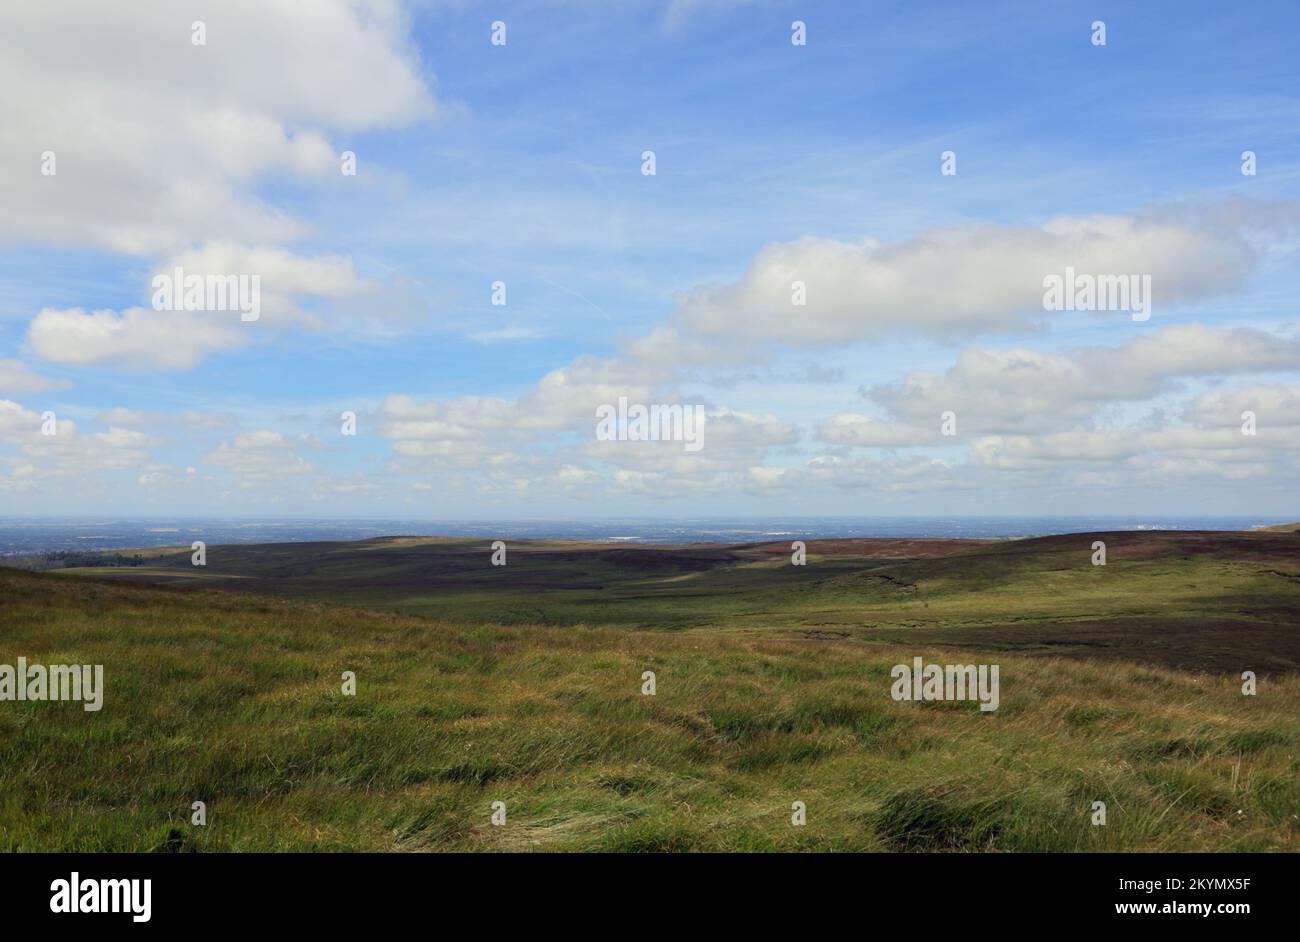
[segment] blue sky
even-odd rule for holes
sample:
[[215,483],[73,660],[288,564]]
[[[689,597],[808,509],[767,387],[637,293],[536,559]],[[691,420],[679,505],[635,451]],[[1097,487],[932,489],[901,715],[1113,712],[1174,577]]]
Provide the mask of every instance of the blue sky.
[[[1296,458],[1300,448],[1300,332],[1296,315],[1300,76],[1293,47],[1300,11],[1286,3],[852,3],[739,0],[507,3],[321,0],[320,4],[143,2],[112,11],[92,2],[0,11],[0,312],[0,513],[385,516],[1220,512],[1296,516]],[[264,316],[152,310],[150,278],[181,260],[189,271],[259,274]],[[695,455],[674,442],[596,441],[594,409],[625,395],[633,402],[698,404],[706,410],[705,446]],[[1045,312],[1040,281],[1068,264],[1101,275],[1151,274],[1154,314],[1145,322],[1121,312]],[[792,308],[786,295],[794,278],[807,283],[809,304]],[[339,173],[339,154],[357,154],[357,176]],[[341,412],[357,413],[357,435],[341,435]],[[807,45],[791,45],[792,21],[806,22]],[[940,434],[940,413],[952,410],[958,434]],[[492,282],[506,283],[507,304],[490,304]],[[940,173],[942,152],[956,153],[956,175]],[[490,43],[493,21],[506,23],[506,45]],[[655,151],[656,174],[642,174],[642,151]],[[1242,175],[1244,150],[1256,153],[1257,173]],[[41,173],[44,151],[56,155],[57,173]],[[1255,414],[1256,434],[1241,433],[1243,412]]]

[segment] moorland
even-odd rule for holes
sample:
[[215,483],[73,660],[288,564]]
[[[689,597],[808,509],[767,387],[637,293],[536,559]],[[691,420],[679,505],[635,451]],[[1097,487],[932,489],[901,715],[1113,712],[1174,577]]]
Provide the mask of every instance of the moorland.
[[[7,850],[1016,850],[1300,850],[1300,533],[1283,528],[1242,533],[1154,531],[1067,535],[1023,540],[810,540],[804,566],[792,565],[791,544],[651,546],[553,541],[509,542],[503,567],[485,540],[395,537],[355,542],[210,546],[197,567],[190,546],[109,553],[45,572],[0,568],[0,659],[105,665],[104,707],[95,714],[61,702],[0,703],[0,848]],[[890,697],[890,668],[919,656],[930,662],[1000,664],[1000,707],[989,713],[970,702],[897,702]],[[206,803],[207,824],[191,824],[193,801]],[[1094,541],[1106,542],[1106,566],[1093,565]],[[793,803],[806,807],[806,824],[792,825]],[[1254,695],[1243,695],[1243,672],[1257,677]],[[503,802],[506,824],[492,823],[493,802]],[[1094,824],[1096,801],[1106,802],[1106,824]],[[355,675],[355,694],[343,693],[343,672]]]

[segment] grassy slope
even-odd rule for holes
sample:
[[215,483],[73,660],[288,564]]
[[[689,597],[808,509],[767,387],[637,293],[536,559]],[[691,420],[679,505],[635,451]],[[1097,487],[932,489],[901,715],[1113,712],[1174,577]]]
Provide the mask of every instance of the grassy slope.
[[[1300,668],[1300,537],[1295,534],[1148,532],[1074,535],[1022,541],[821,541],[810,544],[808,566],[791,566],[789,544],[745,546],[634,547],[558,542],[512,542],[506,567],[492,567],[486,540],[403,538],[359,542],[209,547],[206,568],[192,567],[189,549],[144,551],[150,565],[132,568],[63,570],[76,574],[259,591],[423,615],[464,623],[581,624],[667,629],[703,628],[819,635],[1087,657],[1113,657],[1193,670],[1288,670]],[[1108,566],[1090,565],[1094,538],[1107,542]]]
[[[891,562],[862,547],[832,546],[803,571],[763,549],[690,549],[688,556],[735,552],[740,559],[675,562],[656,573],[618,555],[535,560],[538,585],[492,604],[565,612],[564,591],[598,596],[602,576],[620,595],[595,610],[617,627],[468,624],[285,598],[119,584],[0,570],[0,659],[106,664],[106,706],[94,715],[74,704],[0,703],[0,849],[798,849],[1217,850],[1300,849],[1300,677],[1291,661],[1264,671],[1258,697],[1241,696],[1231,635],[1205,646],[1226,663],[1196,674],[1131,661],[1045,658],[1034,639],[1052,630],[1094,619],[1156,635],[1167,628],[1228,619],[1278,643],[1295,624],[1295,539],[1268,535],[1231,547],[1111,536],[1110,566],[1077,566],[1078,541],[997,544],[937,560]],[[889,698],[889,667],[918,655],[940,663],[980,660],[969,634],[986,631],[1002,672],[1002,707],[984,715],[971,704],[898,704]],[[512,552],[510,568],[479,573],[483,546],[460,577],[444,579],[451,609],[501,595],[501,575],[526,583],[529,552]],[[379,593],[389,607],[416,583],[415,611],[430,594],[420,540],[406,578],[384,563],[369,572],[395,583]],[[298,548],[280,560],[304,581],[357,573],[362,560],[336,560],[339,572],[325,573]],[[706,627],[668,633],[657,628],[703,601],[713,605]],[[588,589],[546,590],[545,563],[575,585],[589,578]],[[209,803],[209,827],[190,827],[188,805],[197,798]],[[1089,826],[1089,805],[1100,798],[1109,804],[1109,825]],[[358,696],[339,695],[341,671],[358,671]],[[789,825],[790,802],[807,802],[808,826]],[[490,802],[507,802],[508,826],[490,826]],[[657,696],[640,695],[642,670],[658,672]],[[309,595],[302,583],[280,573],[280,589]],[[656,630],[625,627],[641,616]],[[902,628],[932,617],[933,628]],[[456,541],[440,543],[457,560]]]

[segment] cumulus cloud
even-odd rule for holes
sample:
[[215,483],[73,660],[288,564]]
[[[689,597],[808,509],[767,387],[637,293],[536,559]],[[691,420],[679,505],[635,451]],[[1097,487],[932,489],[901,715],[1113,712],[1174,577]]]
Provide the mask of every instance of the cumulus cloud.
[[386,397],[380,412],[380,434],[394,440],[398,455],[429,455],[449,453],[459,447],[463,453],[485,454],[542,435],[577,429],[594,429],[596,408],[624,396],[637,401],[649,401],[657,381],[665,375],[620,360],[584,356],[541,377],[536,387],[513,399],[498,397],[466,396],[442,400],[420,400],[403,394]]
[[[8,443],[34,441],[40,433],[42,422],[40,414],[25,408],[14,400],[0,400],[0,442]],[[66,420],[60,420],[55,427],[57,431],[73,431],[76,425]]]
[[1201,395],[1188,404],[1184,412],[1184,420],[1202,427],[1234,427],[1241,426],[1243,413],[1248,412],[1255,414],[1258,435],[1269,429],[1300,427],[1300,386],[1285,384],[1265,384],[1225,390],[1215,390]]
[[[1225,226],[1223,213],[1163,210],[1128,216],[1057,217],[1036,228],[975,223],[922,233],[897,243],[871,238],[852,243],[810,236],[794,241],[767,245],[754,256],[740,280],[702,286],[679,295],[671,325],[642,343],[644,354],[691,359],[691,344],[706,338],[734,337],[795,347],[818,347],[913,333],[947,341],[996,332],[1022,331],[1051,316],[1043,307],[1043,278],[1073,268],[1078,274],[1151,275],[1154,311],[1221,294],[1236,288],[1255,267],[1256,254],[1242,229],[1252,217],[1262,225],[1278,224],[1266,205],[1254,218],[1244,209],[1230,218],[1239,226]],[[804,284],[805,304],[794,304],[795,282]]]
[[[346,316],[357,321],[382,320],[394,306],[347,307],[379,289],[357,276],[349,259],[337,256],[304,257],[277,245],[309,235],[308,227],[263,200],[261,185],[288,179],[323,185],[340,181],[340,150],[328,137],[417,122],[434,114],[435,104],[408,36],[409,23],[396,0],[325,0],[305,6],[288,0],[233,0],[195,12],[161,0],[143,0],[117,7],[84,0],[51,5],[0,5],[0,29],[7,41],[0,72],[0,240],[98,248],[154,258],[157,273],[257,275],[261,280],[263,324],[321,326]],[[242,346],[246,335],[219,315],[154,313],[144,306],[121,309],[69,307],[42,310],[29,326],[28,346],[38,356],[58,363],[180,370],[191,368],[207,354]],[[201,16],[207,45],[194,45],[191,25]],[[48,76],[51,62],[57,63],[57,80]]]
[[1217,429],[1174,426],[1154,432],[1127,428],[1076,429],[1040,436],[991,436],[979,439],[971,445],[970,459],[973,464],[1005,471],[1050,470],[1067,463],[1099,467],[1108,465],[1153,466],[1167,462],[1215,473],[1225,473],[1244,463],[1262,470],[1283,471],[1293,463],[1293,454],[1300,446],[1300,436],[1293,427],[1270,439],[1242,435],[1236,427]]
[[179,267],[186,279],[195,275],[203,278],[245,275],[257,277],[260,306],[258,322],[272,325],[295,324],[316,327],[324,325],[323,315],[305,310],[300,304],[301,299],[324,299],[339,301],[360,297],[375,290],[375,286],[357,276],[351,259],[336,255],[304,256],[273,246],[245,246],[228,242],[213,242],[196,249],[180,253],[155,268],[154,276],[165,276],[175,283],[175,270]]
[[800,468],[800,475],[810,482],[845,489],[864,489],[887,494],[906,494],[933,491],[958,491],[974,487],[974,483],[951,464],[940,459],[919,455],[912,455],[875,459],[837,455],[822,455],[809,461],[805,470]]
[[[699,450],[686,451],[682,441],[630,441],[589,439],[581,449],[588,458],[620,469],[663,472],[687,477],[704,476],[722,471],[744,470],[765,460],[772,450],[794,444],[798,439],[797,428],[771,414],[757,414],[719,406],[702,409],[703,422],[698,431]],[[581,430],[591,435],[591,424]]]
[[909,425],[874,418],[852,413],[841,413],[830,417],[821,424],[818,430],[818,439],[834,445],[892,448],[909,447],[938,441],[940,434],[940,413],[934,414],[932,423]]
[[69,382],[50,379],[40,375],[17,359],[0,359],[0,393],[18,394],[47,391],[69,387]]
[[236,475],[242,488],[249,489],[266,487],[281,479],[312,474],[317,469],[297,452],[322,448],[324,444],[312,435],[289,436],[273,430],[257,430],[242,433],[229,440],[223,441],[202,457],[202,464]]
[[[1239,479],[1259,477],[1280,481],[1292,478],[1300,448],[1300,387],[1287,384],[1267,384],[1206,392],[1191,399],[1183,409],[1183,421],[1149,427],[1124,426],[1078,427],[1045,434],[984,436],[971,443],[969,458],[973,466],[1012,472],[1060,473],[1061,467],[1072,466],[1093,476],[1092,480],[1130,483],[1167,476]],[[1253,435],[1244,432],[1243,411],[1256,411],[1257,421]]]
[[0,483],[0,489],[15,491],[39,490],[44,483],[60,478],[89,481],[104,472],[133,469],[146,462],[156,441],[144,432],[112,426],[101,432],[85,433],[73,421],[57,416],[53,423],[54,434],[44,434],[45,422],[42,414],[9,400],[0,400],[0,446],[6,446],[0,457]]
[[939,440],[941,414],[953,410],[962,432],[1006,434],[1055,431],[1091,420],[1103,402],[1144,401],[1173,388],[1174,381],[1196,377],[1224,376],[1278,370],[1300,370],[1300,341],[1251,328],[1218,329],[1199,325],[1178,325],[1145,334],[1117,347],[1088,347],[1057,354],[1022,348],[998,349],[971,348],[961,352],[953,366],[941,375],[915,370],[894,383],[881,384],[863,392],[887,414],[883,419],[848,413],[835,415],[821,425],[820,438],[833,444],[890,447],[927,444]]
[[[320,0],[306,5],[287,0],[229,0],[194,11],[164,0],[139,0],[125,5],[75,0],[58,4],[0,4],[0,31],[6,38],[6,54],[0,61],[0,148],[7,170],[0,174],[0,238],[101,247],[133,254],[167,254],[213,238],[252,243],[285,241],[304,234],[304,226],[261,201],[252,190],[258,181],[280,175],[324,180],[338,173],[338,148],[326,138],[331,131],[350,132],[417,121],[432,114],[435,104],[423,81],[419,60],[406,39],[407,24],[396,0]],[[206,26],[206,46],[191,43],[191,22],[201,18]],[[55,153],[57,175],[42,176],[40,157],[45,150]]]
[[88,312],[78,308],[62,310],[44,309],[30,323],[26,339],[29,349],[37,356],[50,361],[74,366],[111,365],[133,369],[187,370],[193,367],[205,356],[213,351],[235,349],[247,343],[247,332],[241,329],[239,313],[179,312],[136,307],[117,312],[105,309]]
[[[346,300],[364,295],[374,288],[355,274],[351,260],[337,256],[301,256],[276,247],[248,247],[227,243],[214,243],[180,254],[157,268],[154,275],[165,276],[177,294],[176,272],[179,267],[184,282],[193,277],[257,276],[256,311],[251,304],[253,281],[245,282],[249,296],[227,298],[225,311],[183,311],[136,307],[123,310],[43,309],[29,325],[26,341],[31,352],[42,359],[75,366],[106,365],[132,369],[188,370],[209,354],[243,347],[260,329],[296,325],[314,328],[324,326],[331,313],[306,310],[299,302],[304,299]],[[257,317],[244,322],[243,305]]]

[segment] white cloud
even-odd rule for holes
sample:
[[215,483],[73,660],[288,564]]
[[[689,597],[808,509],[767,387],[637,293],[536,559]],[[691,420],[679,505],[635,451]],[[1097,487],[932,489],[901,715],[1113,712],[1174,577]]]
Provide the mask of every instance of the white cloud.
[[[1048,434],[984,436],[971,444],[971,464],[1003,471],[1059,473],[1060,465],[1073,465],[1095,472],[1123,469],[1130,484],[1160,474],[1238,478],[1270,475],[1280,481],[1294,478],[1296,457],[1300,450],[1300,387],[1275,384],[1209,392],[1193,398],[1184,409],[1184,423],[1147,428],[1118,426],[1068,429]],[[1243,434],[1241,412],[1247,409],[1258,410],[1256,434]]]
[[194,433],[230,428],[237,421],[233,415],[192,410],[174,414],[161,412],[134,410],[121,407],[116,407],[97,413],[96,419],[107,425],[129,428],[146,428],[158,430],[181,430]]
[[256,430],[242,433],[230,440],[222,442],[202,457],[202,463],[235,475],[240,479],[240,486],[246,489],[263,488],[273,485],[280,479],[304,476],[315,472],[315,467],[296,452],[322,448],[324,443],[310,435],[289,437],[272,430]]
[[399,453],[413,442],[467,443],[477,441],[490,442],[496,447],[521,438],[578,429],[594,430],[596,409],[602,404],[617,402],[621,395],[635,401],[651,401],[655,383],[663,374],[620,360],[584,356],[541,377],[535,388],[512,400],[499,397],[466,396],[440,401],[421,401],[403,394],[386,397],[381,412],[381,434],[398,442]]
[[[302,256],[271,246],[244,247],[230,243],[213,243],[179,254],[155,269],[155,274],[169,277],[174,285],[177,266],[186,280],[193,276],[257,276],[257,319],[244,322],[242,310],[216,311],[177,311],[135,307],[118,312],[110,310],[44,309],[28,326],[27,345],[34,354],[49,361],[78,366],[107,365],[130,369],[188,370],[212,353],[242,347],[262,329],[292,326],[323,327],[340,318],[337,309],[307,310],[298,303],[304,298],[346,302],[374,291],[376,287],[356,276],[351,260],[337,255]],[[252,300],[250,296],[227,302],[232,309]]]
[[136,468],[149,460],[149,449],[157,443],[148,435],[138,431],[111,426],[103,432],[85,433],[71,420],[56,417],[54,435],[44,435],[42,415],[11,400],[0,400],[0,446],[8,446],[0,455],[0,468],[8,468],[8,474],[0,474],[0,490],[40,490],[45,483],[57,478],[67,478],[84,483],[96,480],[102,473]]
[[[35,440],[40,434],[42,422],[40,415],[11,400],[0,399],[0,442],[10,443]],[[58,420],[55,427],[59,431],[73,431],[76,425],[67,420]]]
[[[302,235],[305,227],[260,201],[253,191],[255,182],[273,175],[329,179],[338,173],[338,150],[326,137],[327,130],[350,132],[412,122],[430,115],[434,108],[398,2],[387,0],[225,0],[196,11],[164,0],[135,0],[127,4],[67,0],[54,4],[0,4],[0,33],[7,39],[0,63],[0,153],[6,172],[0,174],[0,237],[102,247],[134,254],[166,254],[200,241],[279,242]],[[206,25],[207,46],[192,46],[190,22],[201,18]],[[57,176],[41,176],[40,157],[45,150],[56,153]]]
[[0,359],[0,393],[18,394],[49,391],[69,387],[69,382],[49,379],[38,374],[17,359]]
[[842,413],[829,417],[818,429],[818,439],[834,445],[892,448],[907,447],[934,442],[939,439],[941,413],[935,413],[931,425],[904,425],[851,413]]
[[226,313],[158,311],[136,307],[118,313],[111,310],[85,311],[79,308],[63,310],[45,309],[28,326],[27,345],[34,354],[49,361],[75,366],[110,365],[132,369],[186,370],[191,368],[210,352],[237,348],[247,343],[248,331],[254,324],[241,324],[238,313]]
[[974,487],[968,475],[961,473],[949,463],[942,460],[920,455],[910,455],[875,459],[837,455],[823,455],[815,458],[790,476],[790,481],[802,480],[812,484],[827,485],[842,489],[861,490],[894,495],[940,491],[958,491]]
[[[819,347],[896,335],[919,334],[945,340],[995,332],[1021,331],[1053,315],[1043,309],[1043,278],[1072,266],[1080,274],[1150,274],[1155,314],[1179,304],[1218,295],[1235,288],[1255,268],[1255,253],[1241,231],[1223,225],[1215,214],[1165,210],[1132,216],[1058,217],[1037,228],[976,224],[926,232],[893,244],[870,238],[852,244],[814,236],[761,248],[738,281],[703,286],[679,295],[672,325],[642,343],[647,355],[691,360],[689,344],[701,338],[745,338],[797,347]],[[792,304],[794,282],[806,285],[806,305]],[[1261,225],[1274,222],[1264,206],[1260,211]]]
[[1184,412],[1185,419],[1199,426],[1239,428],[1243,421],[1242,414],[1247,411],[1255,413],[1258,435],[1272,429],[1300,427],[1300,387],[1284,384],[1266,384],[1226,390],[1216,390],[1203,394],[1190,403]]
[[[704,422],[698,433],[700,449],[687,452],[682,441],[603,441],[590,437],[581,450],[587,457],[621,469],[664,472],[679,480],[702,478],[724,471],[742,471],[763,461],[772,450],[794,444],[798,439],[797,429],[771,414],[762,415],[721,407],[704,409]],[[592,423],[580,430],[592,437]]]
[[227,242],[213,242],[196,249],[181,253],[155,268],[153,276],[167,276],[174,282],[174,271],[179,266],[187,280],[191,275],[208,276],[248,275],[257,277],[260,300],[260,315],[258,322],[274,326],[296,324],[314,327],[322,326],[329,312],[321,313],[305,311],[298,302],[303,298],[316,298],[340,301],[361,297],[375,290],[375,286],[358,277],[350,259],[336,255],[302,256],[274,246],[245,246]]
[[960,353],[955,364],[941,375],[914,370],[895,383],[875,385],[866,393],[888,416],[882,419],[849,413],[833,416],[821,425],[819,436],[832,444],[890,447],[927,444],[939,441],[940,417],[947,410],[955,413],[959,433],[1002,434],[1058,431],[1093,419],[1101,403],[1146,400],[1171,389],[1175,380],[1280,370],[1300,370],[1300,342],[1251,328],[1218,329],[1197,325],[1178,325],[1141,335],[1119,347],[1089,347],[1058,354],[1022,348],[998,349],[970,348]]

